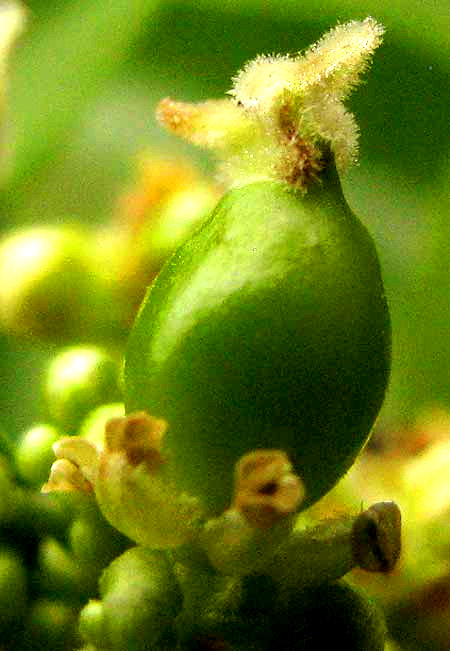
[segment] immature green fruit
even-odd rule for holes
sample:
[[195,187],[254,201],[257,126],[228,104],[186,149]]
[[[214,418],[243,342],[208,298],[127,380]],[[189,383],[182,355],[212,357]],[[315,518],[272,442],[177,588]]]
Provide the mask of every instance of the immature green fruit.
[[367,439],[381,405],[388,380],[390,357],[390,323],[376,251],[370,235],[346,204],[334,166],[329,168],[305,196],[282,182],[254,183],[228,193],[202,228],[175,253],[152,286],[139,313],[129,341],[125,369],[125,403],[128,411],[144,410],[170,423],[161,450],[179,488],[202,498],[214,511],[222,510],[231,499],[234,464],[243,454],[257,448],[284,449],[306,486],[306,507],[327,492],[352,464]]

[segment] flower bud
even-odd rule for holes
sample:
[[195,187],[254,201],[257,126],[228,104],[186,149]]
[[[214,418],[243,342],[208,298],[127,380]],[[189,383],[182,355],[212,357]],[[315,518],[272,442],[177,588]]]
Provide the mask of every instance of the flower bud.
[[82,602],[94,594],[96,589],[97,576],[87,564],[80,563],[63,544],[50,537],[44,537],[39,545],[35,572],[33,577],[35,588],[39,593],[50,598],[62,598],[66,601],[74,604]]
[[44,394],[49,414],[64,430],[66,434],[75,433],[82,421],[90,411],[103,403],[120,399],[119,380],[119,365],[107,352],[95,346],[76,346],[63,349],[51,361],[47,370],[44,386]]
[[33,486],[39,486],[46,481],[52,464],[54,460],[54,456],[52,446],[61,436],[60,432],[54,427],[48,424],[40,424],[34,426],[23,434],[18,443],[15,453],[15,462],[16,468],[22,480]]
[[91,601],[81,612],[80,629],[84,637],[90,642],[110,651],[122,651],[129,649],[140,651],[157,648],[171,626],[182,605],[182,595],[171,566],[165,554],[138,546],[129,550],[113,561],[102,576],[100,583],[101,601]]
[[273,642],[269,649],[278,649],[278,640],[283,640],[284,648],[297,649],[308,648],[327,649],[337,648],[370,651],[384,651],[386,638],[386,626],[382,612],[363,590],[352,585],[341,579],[337,582],[327,583],[308,593],[297,594],[288,606],[276,612],[273,629]]
[[94,294],[90,272],[91,264],[86,252],[86,240],[83,232],[71,227],[37,227],[13,233],[0,244],[0,322],[3,327],[17,334],[59,341],[74,337],[92,316],[92,301]]
[[32,603],[27,618],[23,635],[30,649],[53,651],[59,649],[74,649],[79,647],[80,639],[78,632],[77,609],[59,599],[49,599],[39,598]]
[[71,550],[76,558],[94,568],[104,569],[111,561],[125,551],[132,544],[130,540],[110,525],[105,519],[99,510],[98,506],[93,500],[87,508],[83,509],[71,524],[68,533],[68,539]]
[[22,560],[16,552],[6,547],[0,548],[0,633],[3,639],[8,630],[12,624],[22,620],[26,612],[28,597],[28,582],[26,569]]

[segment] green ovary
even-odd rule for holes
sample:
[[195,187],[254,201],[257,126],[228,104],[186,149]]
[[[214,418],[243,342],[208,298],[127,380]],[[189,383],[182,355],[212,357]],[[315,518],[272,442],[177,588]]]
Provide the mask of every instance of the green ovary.
[[127,411],[144,410],[170,423],[164,441],[170,472],[180,490],[199,496],[213,513],[225,508],[231,501],[234,463],[245,453],[256,448],[277,448],[286,451],[306,486],[306,507],[327,492],[349,468],[365,444],[382,403],[388,380],[390,359],[390,324],[377,255],[370,235],[346,205],[334,167],[322,183],[304,195],[279,182],[257,182],[228,193],[202,228],[174,254],[150,289],[137,318],[129,341],[125,369]]

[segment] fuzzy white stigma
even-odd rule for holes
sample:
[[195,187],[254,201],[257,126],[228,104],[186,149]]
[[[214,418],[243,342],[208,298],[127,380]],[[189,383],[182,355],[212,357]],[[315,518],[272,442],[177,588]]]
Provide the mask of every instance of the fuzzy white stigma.
[[304,190],[324,165],[324,153],[331,149],[339,169],[343,171],[357,159],[358,129],[353,115],[346,110],[344,101],[359,82],[361,75],[368,66],[371,56],[382,40],[383,27],[370,16],[363,21],[353,21],[333,28],[305,52],[294,56],[260,56],[245,65],[233,80],[233,87],[229,92],[231,100],[212,100],[199,104],[189,104],[166,99],[160,103],[157,114],[161,124],[193,143],[214,150],[221,163],[222,180],[230,186],[237,186],[257,180],[270,179],[284,180]]

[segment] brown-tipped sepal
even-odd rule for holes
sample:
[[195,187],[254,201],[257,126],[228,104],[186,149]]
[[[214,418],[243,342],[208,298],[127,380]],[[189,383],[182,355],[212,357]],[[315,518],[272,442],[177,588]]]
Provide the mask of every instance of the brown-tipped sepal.
[[197,500],[185,494],[181,494],[172,486],[165,470],[166,460],[161,452],[161,444],[167,425],[164,421],[152,418],[143,412],[120,418],[113,419],[106,425],[105,448],[101,454],[97,479],[95,485],[96,498],[103,514],[112,525],[136,542],[155,548],[173,547],[189,541],[195,530],[195,524],[200,515],[200,508]]
[[304,487],[299,477],[294,474],[292,466],[286,454],[279,450],[256,450],[243,456],[236,465],[235,478],[235,492],[233,506],[236,510],[240,511],[251,525],[256,528],[267,529],[289,515],[296,512],[304,497]]

